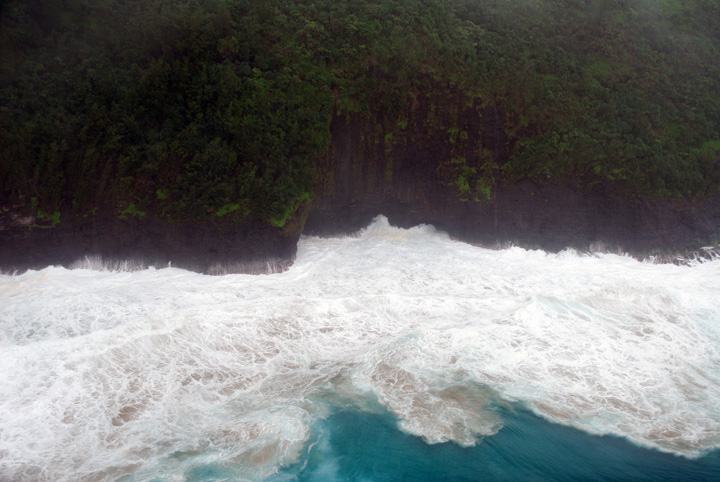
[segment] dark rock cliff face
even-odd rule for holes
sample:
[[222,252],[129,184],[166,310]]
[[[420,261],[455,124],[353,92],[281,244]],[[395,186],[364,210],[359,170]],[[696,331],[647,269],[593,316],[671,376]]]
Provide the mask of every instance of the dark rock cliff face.
[[[87,256],[100,256],[107,260],[133,260],[140,266],[174,266],[209,273],[243,272],[260,273],[284,269],[293,262],[300,233],[322,236],[348,234],[368,225],[372,218],[383,213],[395,226],[408,227],[423,223],[432,224],[459,239],[491,246],[508,243],[551,250],[599,248],[626,251],[640,256],[665,251],[690,252],[720,238],[720,196],[712,200],[650,201],[641,197],[624,195],[617,186],[607,183],[590,184],[580,179],[545,179],[541,182],[526,180],[510,183],[493,174],[497,186],[483,194],[458,192],[457,166],[448,164],[449,159],[461,159],[463,168],[474,168],[490,162],[501,167],[513,145],[502,130],[504,112],[497,105],[481,107],[460,102],[440,114],[432,108],[444,100],[419,99],[401,127],[385,120],[382,116],[336,115],[331,122],[332,140],[312,207],[300,211],[284,230],[254,221],[238,225],[226,221],[171,223],[148,216],[119,219],[109,212],[83,218],[73,217],[69,211],[61,213],[61,222],[54,227],[30,227],[42,223],[23,214],[23,207],[5,205],[0,212],[0,270],[9,272],[60,264],[69,266]],[[443,125],[458,125],[466,134],[461,141],[451,138]]]
[[[577,179],[545,179],[542,183],[526,180],[510,184],[500,181],[488,199],[462,201],[455,188],[444,180],[438,161],[451,156],[450,147],[442,136],[431,135],[420,121],[403,138],[396,141],[392,161],[384,155],[384,146],[373,142],[373,122],[361,116],[335,117],[332,126],[332,143],[326,181],[305,224],[305,234],[334,235],[354,231],[367,225],[374,216],[384,213],[392,224],[407,227],[423,223],[431,224],[462,240],[490,245],[512,243],[554,251],[569,247],[584,249],[592,247],[626,251],[640,256],[670,250],[687,252],[704,246],[720,236],[720,198],[701,201],[681,200],[652,202],[641,197],[626,195],[609,183],[591,186]],[[507,141],[492,134],[493,115],[488,115],[491,126],[474,126],[482,135],[481,143],[507,146]],[[505,152],[499,149],[493,149],[495,162],[501,165]],[[476,124],[470,108],[461,122]]]
[[8,209],[0,214],[0,268],[6,272],[20,271],[54,265],[70,266],[86,257],[101,257],[105,260],[130,260],[135,267],[149,266],[164,267],[169,265],[206,273],[219,274],[231,272],[262,273],[282,270],[291,264],[295,256],[298,234],[285,234],[267,225],[252,223],[237,225],[226,223],[168,223],[156,219],[135,217],[123,220],[99,215],[83,219],[71,218],[70,213],[63,213],[61,222],[53,228],[30,228],[32,220]]

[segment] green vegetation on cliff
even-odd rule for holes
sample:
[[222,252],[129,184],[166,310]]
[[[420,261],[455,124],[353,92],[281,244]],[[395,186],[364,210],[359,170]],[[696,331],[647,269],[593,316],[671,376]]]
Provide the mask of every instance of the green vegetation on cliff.
[[[324,169],[332,116],[361,115],[375,120],[383,153],[391,159],[397,141],[422,118],[424,131],[447,140],[453,155],[438,161],[438,177],[456,190],[462,200],[488,200],[494,183],[568,176],[621,183],[624,189],[653,196],[716,195],[720,182],[720,10],[717,0],[224,0],[5,0],[0,3],[0,202],[24,205],[38,213],[57,213],[70,205],[75,215],[89,215],[110,206],[117,216],[143,216],[149,212],[170,220],[231,218],[237,221],[251,217],[281,228],[312,195]],[[476,113],[478,124],[462,122],[468,109]]]

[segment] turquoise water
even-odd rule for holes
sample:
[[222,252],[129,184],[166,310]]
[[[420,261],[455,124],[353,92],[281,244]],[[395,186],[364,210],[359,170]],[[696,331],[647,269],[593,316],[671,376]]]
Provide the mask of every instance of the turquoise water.
[[553,254],[516,248],[489,250],[457,242],[428,226],[397,230],[381,217],[354,238],[301,238],[296,262],[287,272],[264,276],[206,276],[173,268],[113,272],[93,260],[70,269],[54,268],[0,277],[0,475],[1,481],[76,482],[322,481],[637,480],[720,480],[720,260],[686,266],[657,265],[615,255],[568,252]]
[[387,414],[380,415],[340,410],[327,420],[324,427],[329,438],[328,443],[311,452],[307,467],[297,474],[297,480],[317,482],[334,480],[365,481],[417,481],[548,480],[562,481],[593,480],[645,480],[649,481],[692,480],[703,481],[720,480],[720,453],[716,452],[694,461],[636,447],[619,438],[590,436],[577,430],[549,423],[524,410],[502,413],[504,425],[500,432],[473,447],[464,448],[452,443],[429,445],[398,430],[394,418]]
[[[453,481],[457,482],[526,480],[585,481],[720,481],[720,452],[716,451],[694,460],[637,447],[619,438],[590,436],[581,431],[546,422],[525,409],[501,410],[504,426],[496,436],[487,438],[476,446],[464,448],[452,443],[430,445],[397,429],[397,419],[387,413],[370,413],[337,408],[334,413],[315,427],[315,442],[307,455],[298,463],[267,479],[268,482],[294,481],[309,482],[356,481],[369,482],[412,481],[418,482]],[[214,465],[195,468],[186,474],[188,482],[205,482],[235,479],[233,472]]]

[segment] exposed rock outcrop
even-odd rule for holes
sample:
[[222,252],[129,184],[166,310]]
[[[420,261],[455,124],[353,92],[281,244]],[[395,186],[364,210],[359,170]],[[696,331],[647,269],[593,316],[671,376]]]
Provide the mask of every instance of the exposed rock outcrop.
[[287,234],[268,225],[257,223],[236,224],[213,221],[205,223],[195,222],[171,223],[148,216],[123,219],[101,214],[86,218],[72,217],[69,212],[61,214],[61,222],[52,228],[30,227],[34,220],[9,210],[0,214],[0,268],[6,272],[21,271],[53,265],[69,266],[86,257],[101,257],[106,260],[132,260],[134,265],[164,267],[169,265],[206,273],[219,274],[232,272],[259,273],[282,270],[291,264],[294,259],[299,232]]
[[332,127],[332,140],[325,184],[305,224],[305,234],[332,235],[353,231],[365,226],[376,215],[384,213],[393,224],[406,227],[422,223],[432,224],[463,240],[491,245],[508,242],[555,251],[568,247],[583,249],[602,246],[608,249],[626,251],[639,256],[666,251],[692,251],[720,238],[720,198],[700,200],[687,199],[652,201],[637,195],[629,195],[610,182],[592,184],[580,179],[546,179],[541,182],[526,180],[514,183],[501,182],[492,190],[490,199],[461,200],[455,187],[444,181],[438,169],[438,160],[448,158],[450,147],[441,137],[429,135],[420,121],[404,138],[396,139],[393,160],[384,157],[384,146],[373,144],[373,122],[360,116],[335,117]]

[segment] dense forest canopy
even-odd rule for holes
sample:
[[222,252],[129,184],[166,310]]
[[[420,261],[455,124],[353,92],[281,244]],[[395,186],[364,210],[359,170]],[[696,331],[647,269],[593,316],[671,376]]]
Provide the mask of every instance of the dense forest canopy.
[[[575,176],[590,182],[614,182],[630,191],[660,197],[717,195],[720,184],[720,3],[716,0],[39,0],[1,0],[0,5],[0,202],[24,205],[51,226],[59,221],[59,211],[71,206],[74,215],[88,216],[109,207],[119,216],[143,216],[150,211],[168,220],[228,218],[239,220],[251,218],[282,227],[299,206],[312,200],[330,138],[330,122],[334,115],[382,116],[378,128],[389,135],[405,128],[417,97],[436,90],[452,90],[470,106],[503,108],[507,159],[482,158],[482,165],[467,166],[461,161],[451,163],[462,195],[470,178],[486,194],[498,182]],[[438,127],[452,143],[464,138],[463,128],[447,121]]]

